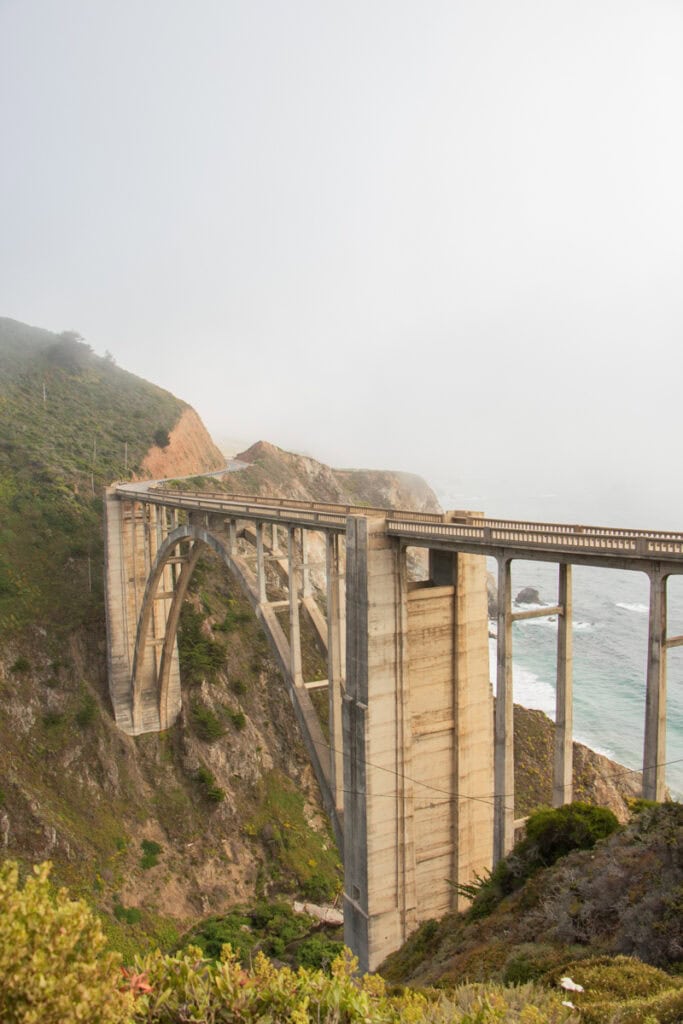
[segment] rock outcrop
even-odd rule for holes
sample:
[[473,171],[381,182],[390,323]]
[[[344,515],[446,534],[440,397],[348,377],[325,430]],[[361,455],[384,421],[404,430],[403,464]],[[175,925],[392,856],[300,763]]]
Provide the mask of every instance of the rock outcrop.
[[192,407],[186,407],[169,435],[169,444],[162,448],[157,445],[150,448],[142,463],[143,478],[160,478],[177,477],[190,474],[197,474],[222,469],[225,464],[225,458],[214,443],[199,416]]

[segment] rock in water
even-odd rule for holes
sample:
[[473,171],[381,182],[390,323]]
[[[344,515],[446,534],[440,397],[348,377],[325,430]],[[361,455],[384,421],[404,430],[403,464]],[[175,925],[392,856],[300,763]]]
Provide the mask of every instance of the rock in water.
[[540,598],[538,590],[531,587],[525,587],[516,595],[515,602],[518,604],[536,604],[540,605],[543,603]]

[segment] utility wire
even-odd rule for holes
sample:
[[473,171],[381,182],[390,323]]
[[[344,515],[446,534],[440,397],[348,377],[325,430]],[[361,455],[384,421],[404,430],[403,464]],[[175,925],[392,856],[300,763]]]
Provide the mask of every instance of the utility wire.
[[[362,758],[361,762],[364,766],[383,771],[396,777],[402,781],[414,784],[446,797],[441,803],[443,804],[463,802],[468,800],[482,803],[495,807],[499,798],[506,799],[514,798],[514,794],[503,794],[498,798],[494,795],[476,796],[465,794],[453,797],[448,791],[417,779],[398,771]],[[629,774],[635,774],[658,767],[663,767],[683,762],[683,757],[663,762],[654,763],[638,769],[627,769],[601,777],[605,779],[619,778]],[[373,794],[373,797],[378,796],[394,799],[399,795],[398,789],[392,793],[380,794]],[[360,796],[368,794],[361,791],[344,790],[346,794]],[[334,753],[340,753],[345,756],[343,751],[326,744],[329,750]],[[505,804],[505,810],[514,812],[514,807]],[[571,787],[574,783],[564,785],[563,790]]]

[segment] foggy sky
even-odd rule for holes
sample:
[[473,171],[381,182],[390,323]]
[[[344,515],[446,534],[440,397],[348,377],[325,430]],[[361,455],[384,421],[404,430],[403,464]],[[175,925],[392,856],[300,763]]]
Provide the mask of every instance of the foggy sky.
[[0,313],[53,330],[74,329],[126,368],[175,392],[196,407],[215,437],[266,438],[337,464],[402,468],[453,482],[496,514],[542,514],[526,498],[557,494],[568,513],[638,525],[683,527],[680,430],[683,304],[683,7],[679,0],[488,0],[408,2],[404,0],[197,0],[0,0]]

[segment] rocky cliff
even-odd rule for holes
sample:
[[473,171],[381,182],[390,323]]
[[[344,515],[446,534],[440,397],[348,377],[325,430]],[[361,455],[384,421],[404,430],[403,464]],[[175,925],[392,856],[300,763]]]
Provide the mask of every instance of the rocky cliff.
[[192,408],[186,406],[169,434],[169,443],[162,447],[156,444],[150,448],[142,461],[140,474],[141,479],[181,476],[222,469],[225,464],[225,458],[212,440],[199,416]]
[[433,491],[421,477],[405,472],[362,469],[334,469],[310,457],[288,452],[265,441],[259,441],[236,457],[247,465],[247,469],[222,477],[221,488],[234,493],[249,493],[261,495],[288,496],[307,500],[431,511],[440,511],[439,503]]

